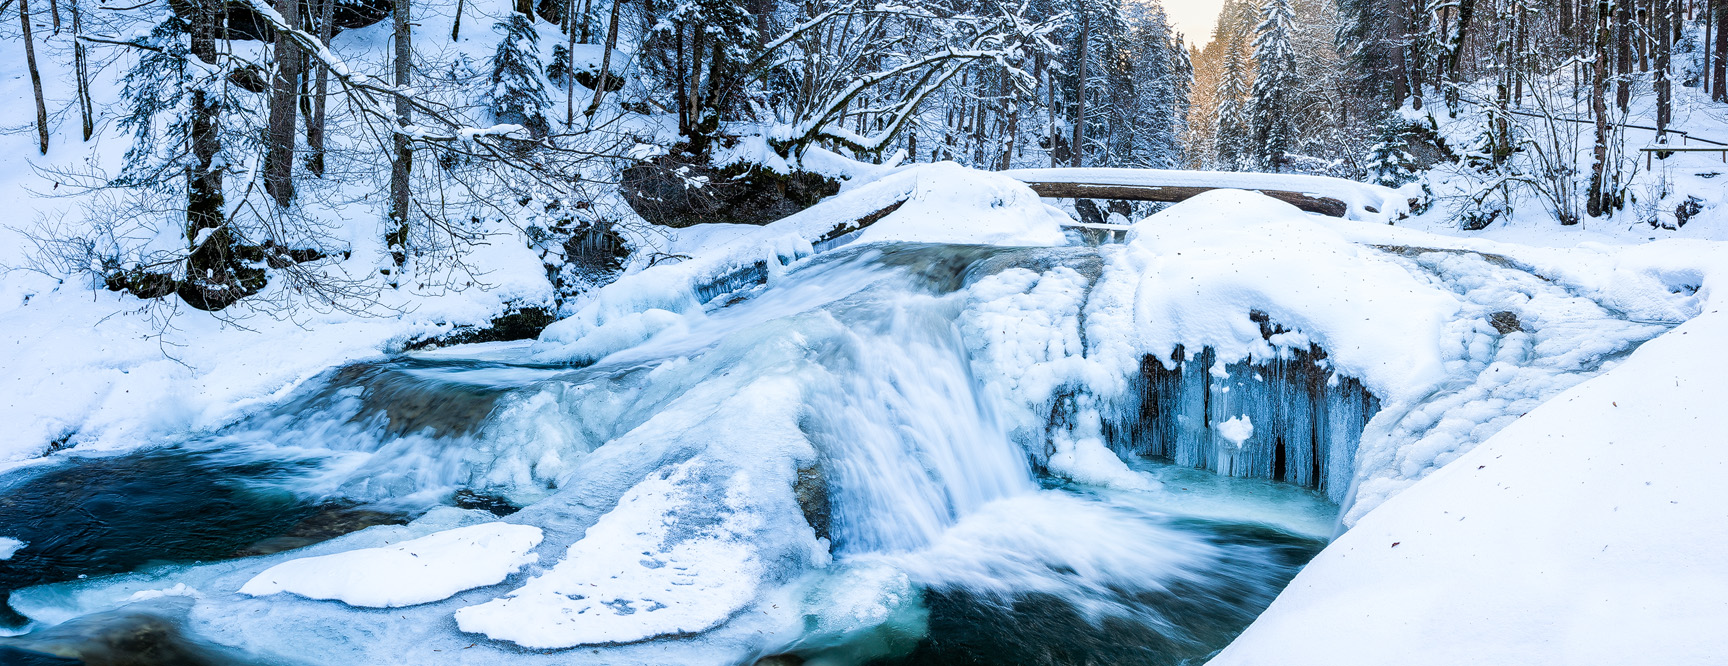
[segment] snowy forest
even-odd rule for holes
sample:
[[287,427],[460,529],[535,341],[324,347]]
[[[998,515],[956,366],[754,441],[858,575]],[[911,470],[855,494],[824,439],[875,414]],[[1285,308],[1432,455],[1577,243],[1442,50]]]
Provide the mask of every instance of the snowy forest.
[[[37,162],[55,196],[81,197],[78,219],[57,217],[26,234],[40,246],[31,261],[151,300],[175,292],[191,307],[218,311],[263,290],[271,275],[294,286],[295,298],[342,309],[379,286],[469,284],[466,254],[498,224],[513,227],[542,253],[563,298],[593,284],[631,251],[653,253],[650,225],[684,226],[702,220],[761,224],[810,205],[848,176],[827,157],[880,165],[949,161],[987,170],[1047,166],[1317,173],[1398,188],[1434,169],[1448,173],[1411,199],[1416,212],[1440,201],[1455,222],[1476,228],[1530,206],[1564,224],[1635,216],[1661,227],[1682,225],[1688,213],[1643,211],[1671,192],[1638,192],[1640,148],[1680,142],[1696,149],[1720,143],[1686,141],[1696,108],[1728,100],[1723,9],[1705,0],[1666,3],[1254,1],[1227,2],[1204,48],[1191,48],[1156,1],[921,3],[869,6],[856,2],[521,2],[509,7],[355,1],[277,7],[256,2],[146,4],[122,9],[54,0],[33,10],[20,0],[14,10],[35,106],[34,131],[43,156],[55,142],[127,144],[123,158]],[[378,265],[374,276],[308,267],[313,259],[359,252]],[[357,246],[330,219],[359,212],[389,221]]]
[[1413,664],[1718,664],[1728,662],[1727,428],[1728,296],[1728,0],[181,0],[0,0],[0,285],[0,665],[679,664],[778,666]]

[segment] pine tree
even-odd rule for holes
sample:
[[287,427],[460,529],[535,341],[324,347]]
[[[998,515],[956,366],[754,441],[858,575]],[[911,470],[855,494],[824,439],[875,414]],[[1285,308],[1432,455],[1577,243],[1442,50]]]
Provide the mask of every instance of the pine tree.
[[546,136],[549,132],[549,124],[544,111],[552,105],[545,87],[545,78],[539,58],[538,37],[528,17],[521,14],[512,14],[494,27],[505,34],[492,60],[491,89],[490,101],[493,116],[498,122],[521,125],[537,138]]
[[1417,169],[1414,158],[1408,151],[1405,128],[1395,117],[1382,124],[1376,143],[1370,150],[1367,160],[1366,170],[1369,182],[1388,187],[1397,187],[1415,180],[1417,176]]
[[1163,8],[1155,3],[1131,5],[1139,11],[1132,17],[1134,46],[1131,55],[1134,63],[1133,84],[1136,98],[1123,127],[1132,128],[1132,150],[1128,163],[1138,167],[1167,169],[1176,168],[1182,162],[1180,138],[1185,128],[1192,71],[1185,49],[1172,34]]
[[565,44],[556,44],[553,49],[549,61],[544,70],[546,80],[555,86],[561,88],[570,86],[574,80],[574,74],[571,64],[570,50]]
[[1289,0],[1267,0],[1261,12],[1262,18],[1254,41],[1256,72],[1251,98],[1251,120],[1254,162],[1260,170],[1278,171],[1289,146],[1291,124],[1287,102],[1296,77],[1296,60],[1290,44],[1294,11]]
[[1247,159],[1251,156],[1250,129],[1245,106],[1249,92],[1243,59],[1239,50],[1231,49],[1225,56],[1225,64],[1217,91],[1218,103],[1218,116],[1213,142],[1216,165],[1221,170],[1236,171],[1242,169]]

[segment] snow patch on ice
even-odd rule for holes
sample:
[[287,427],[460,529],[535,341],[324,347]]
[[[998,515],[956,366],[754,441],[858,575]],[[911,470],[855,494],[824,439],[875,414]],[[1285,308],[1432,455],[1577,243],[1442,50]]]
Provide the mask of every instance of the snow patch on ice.
[[537,561],[538,555],[530,552],[543,538],[539,527],[494,522],[452,529],[389,546],[354,550],[327,555],[290,560],[263,571],[239,589],[242,594],[260,596],[288,592],[313,599],[335,599],[352,606],[373,607],[402,607],[442,600],[464,590],[497,584],[529,563]]
[[[626,494],[614,509],[588,530],[584,537],[570,547],[563,561],[505,597],[455,612],[460,629],[533,648],[563,648],[587,644],[632,642],[661,635],[696,633],[720,624],[754,598],[764,568],[747,538],[762,525],[745,504],[752,480],[743,472],[721,483],[704,482],[702,461],[694,460],[653,475]],[[716,515],[704,510],[710,492],[723,493],[725,510]]]

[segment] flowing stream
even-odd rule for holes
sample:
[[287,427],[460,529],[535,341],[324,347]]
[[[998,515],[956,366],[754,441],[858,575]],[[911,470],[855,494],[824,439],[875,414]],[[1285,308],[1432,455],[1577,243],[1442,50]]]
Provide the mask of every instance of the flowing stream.
[[[1036,250],[910,245],[842,249],[701,315],[617,322],[586,337],[623,336],[599,354],[547,343],[477,345],[395,357],[332,370],[277,406],[215,432],[185,434],[109,457],[65,455],[0,475],[0,535],[26,544],[0,566],[11,638],[0,639],[4,663],[418,663],[1198,664],[1237,635],[1326,542],[1338,510],[1318,491],[1264,479],[1227,478],[1121,449],[1123,483],[1049,473],[1051,407],[1017,400],[981,364],[981,341],[967,335],[983,278],[1027,267],[1096,279],[1096,249]],[[237,591],[263,569],[308,554],[333,554],[495,521],[541,528],[536,560],[501,582],[398,608],[378,609],[285,593],[250,597]],[[671,568],[695,583],[687,590],[653,582]],[[569,580],[603,585],[593,598],[568,593]]]

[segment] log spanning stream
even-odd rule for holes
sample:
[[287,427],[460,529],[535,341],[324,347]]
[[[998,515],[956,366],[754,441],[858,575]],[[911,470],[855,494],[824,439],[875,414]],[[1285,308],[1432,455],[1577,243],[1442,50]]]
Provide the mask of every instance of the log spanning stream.
[[[65,455],[0,475],[0,535],[24,545],[0,564],[10,638],[0,638],[0,663],[490,664],[1196,664],[1223,647],[1256,617],[1334,530],[1338,495],[1363,425],[1379,406],[1357,383],[1313,370],[1313,358],[1231,372],[1256,384],[1228,385],[1198,350],[1170,364],[1148,360],[1123,389],[1044,379],[1023,369],[1088,353],[1065,339],[1063,324],[1004,314],[1038,310],[1040,289],[1008,289],[1013,281],[1044,280],[1080,296],[1099,275],[1099,248],[1016,249],[931,245],[855,246],[823,254],[776,282],[719,299],[696,319],[651,309],[574,343],[480,345],[398,356],[329,371],[286,401],[214,432],[190,433],[110,456]],[[1228,409],[1261,422],[1262,437],[1223,449],[1213,434]]]

